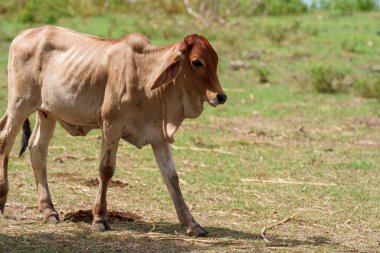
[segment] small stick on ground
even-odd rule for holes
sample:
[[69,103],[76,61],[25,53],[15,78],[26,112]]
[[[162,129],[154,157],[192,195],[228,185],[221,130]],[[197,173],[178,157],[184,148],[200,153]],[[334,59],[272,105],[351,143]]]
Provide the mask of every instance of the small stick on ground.
[[155,229],[156,228],[154,222],[152,228],[148,233],[152,233]]
[[84,158],[80,158],[78,161],[82,162],[83,161],[93,161],[99,158],[97,157],[82,157]]
[[268,230],[274,227],[279,226],[293,219],[300,214],[296,213],[278,222],[267,227],[264,227],[261,232],[261,236],[266,243],[270,243],[270,240],[267,239],[265,235]]
[[316,182],[311,182],[293,181],[288,181],[280,179],[278,180],[265,180],[246,178],[241,178],[243,179],[239,179],[243,182],[252,182],[259,183],[278,184],[286,184],[299,185],[303,185],[322,186],[338,186],[334,183],[330,183]]
[[314,223],[312,223],[312,226],[322,228],[331,230],[330,229],[332,228],[329,228],[329,227]]
[[344,226],[345,226],[351,230],[355,232],[355,231],[350,225],[349,227],[349,223],[351,223],[351,221],[349,218],[348,220],[344,222]]
[[167,236],[159,235],[155,234],[155,235],[146,234],[145,237],[152,239],[163,240],[179,240],[187,242],[208,243],[206,244],[239,244],[242,242],[235,240],[218,240],[200,239],[184,238],[177,236]]
[[230,155],[236,156],[240,156],[239,155],[231,152],[218,149],[209,149],[205,148],[191,147],[181,147],[173,145],[172,144],[172,148],[175,150],[188,150],[201,152],[205,152],[218,153]]
[[64,156],[59,156],[55,158],[54,157],[54,161],[67,160],[76,160],[80,159],[80,157],[71,155],[62,155]]

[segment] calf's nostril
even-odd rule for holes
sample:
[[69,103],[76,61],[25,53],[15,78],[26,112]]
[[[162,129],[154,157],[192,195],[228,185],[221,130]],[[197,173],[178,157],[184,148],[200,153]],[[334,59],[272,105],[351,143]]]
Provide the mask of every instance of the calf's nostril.
[[227,99],[227,95],[220,93],[221,94],[217,94],[217,99],[219,104],[224,104]]

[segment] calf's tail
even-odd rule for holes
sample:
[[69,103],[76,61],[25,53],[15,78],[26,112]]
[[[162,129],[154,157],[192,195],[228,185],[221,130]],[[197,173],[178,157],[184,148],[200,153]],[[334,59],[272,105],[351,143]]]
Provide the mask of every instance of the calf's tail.
[[23,124],[22,129],[22,135],[21,148],[19,153],[19,157],[23,156],[22,155],[25,151],[28,145],[29,140],[31,135],[31,132],[30,123],[28,119],[26,119]]

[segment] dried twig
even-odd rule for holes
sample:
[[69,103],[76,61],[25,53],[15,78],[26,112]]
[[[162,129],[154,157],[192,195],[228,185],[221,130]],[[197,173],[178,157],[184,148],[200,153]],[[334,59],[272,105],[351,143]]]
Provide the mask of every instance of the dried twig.
[[335,183],[331,183],[313,182],[293,181],[288,181],[280,179],[278,180],[262,180],[258,179],[242,178],[243,179],[239,179],[243,182],[255,182],[260,183],[279,184],[286,184],[299,185],[303,185],[322,186],[336,186],[336,184]]
[[265,242],[270,243],[270,240],[267,239],[265,235],[268,230],[272,228],[283,224],[293,219],[300,214],[296,213],[278,222],[267,227],[264,227],[261,232],[261,236]]
[[78,160],[81,161],[93,161],[99,158],[97,157],[84,157]]
[[156,228],[154,223],[153,222],[152,229],[147,233],[152,233],[155,229]]
[[77,160],[81,158],[77,156],[67,155],[62,155],[64,156],[59,156],[55,158],[54,157],[54,161],[58,161],[63,159],[72,160]]
[[344,226],[345,226],[351,230],[355,232],[355,231],[350,225],[349,227],[349,223],[351,223],[351,221],[349,218],[348,220],[344,222]]
[[239,244],[242,242],[235,240],[219,240],[201,239],[185,238],[177,236],[168,236],[157,234],[153,234],[149,233],[144,236],[151,239],[162,240],[179,240],[187,242],[194,242],[210,244]]
[[173,149],[178,150],[188,150],[200,152],[207,152],[218,153],[237,156],[239,155],[231,152],[218,149],[209,149],[205,148],[191,147],[181,147],[173,145],[172,144]]

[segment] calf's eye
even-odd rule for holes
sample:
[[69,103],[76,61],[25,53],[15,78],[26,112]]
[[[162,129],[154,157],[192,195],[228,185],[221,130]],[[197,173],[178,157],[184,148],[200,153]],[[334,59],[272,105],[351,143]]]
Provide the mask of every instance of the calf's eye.
[[193,67],[198,68],[202,68],[204,65],[200,60],[196,59],[197,60],[192,60],[192,62],[191,62]]

